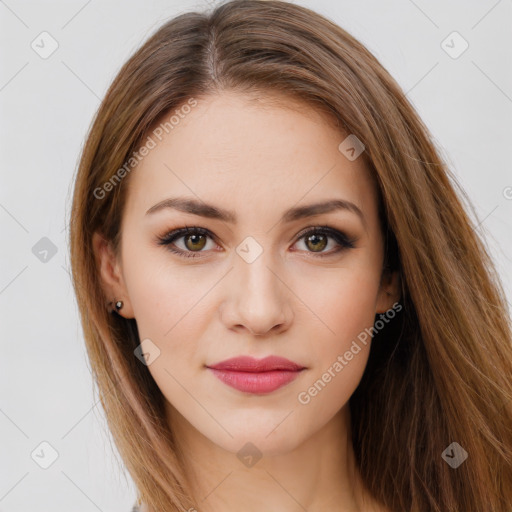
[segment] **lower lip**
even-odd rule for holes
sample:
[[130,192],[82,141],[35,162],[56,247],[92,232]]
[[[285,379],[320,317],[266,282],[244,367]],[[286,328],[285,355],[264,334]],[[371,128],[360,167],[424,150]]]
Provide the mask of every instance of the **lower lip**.
[[284,371],[280,370],[264,372],[245,372],[220,370],[209,368],[216,377],[229,386],[243,392],[257,394],[269,393],[276,390],[297,378],[301,371]]

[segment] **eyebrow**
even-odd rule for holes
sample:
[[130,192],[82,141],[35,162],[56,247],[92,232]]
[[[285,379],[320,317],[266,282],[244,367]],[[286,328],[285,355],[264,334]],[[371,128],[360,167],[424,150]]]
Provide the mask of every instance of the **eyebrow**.
[[[164,209],[169,208],[187,213],[231,223],[237,223],[236,215],[234,212],[217,207],[195,199],[182,197],[164,199],[147,210],[146,215],[155,213]],[[341,199],[332,199],[326,201],[290,208],[282,216],[281,223],[288,223],[305,218],[321,214],[342,210],[348,211],[354,213],[361,219],[362,223],[366,226],[366,220],[363,213],[359,207],[353,203],[349,201]]]

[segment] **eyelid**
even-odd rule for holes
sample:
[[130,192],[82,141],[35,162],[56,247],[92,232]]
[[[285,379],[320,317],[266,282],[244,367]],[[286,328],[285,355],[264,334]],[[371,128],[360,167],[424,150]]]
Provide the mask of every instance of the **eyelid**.
[[157,241],[158,245],[166,246],[168,250],[179,255],[189,254],[184,258],[201,257],[200,253],[204,251],[185,251],[181,249],[172,248],[174,241],[191,234],[199,234],[211,238],[214,242],[218,244],[216,236],[208,229],[197,226],[185,226],[185,227],[173,229],[167,232],[162,236],[157,236]]
[[326,258],[334,256],[349,249],[355,248],[355,244],[359,238],[349,236],[343,231],[328,225],[315,225],[313,226],[308,226],[302,230],[296,235],[294,245],[301,240],[307,235],[318,234],[326,235],[327,237],[333,239],[337,245],[336,249],[326,252],[300,251],[298,252],[306,252],[316,258]]
[[350,244],[354,244],[357,240],[357,238],[349,236],[343,231],[333,227],[329,225],[311,225],[301,230],[295,237],[295,242],[303,238],[305,235],[318,232],[329,236],[334,239],[339,238],[345,243]]

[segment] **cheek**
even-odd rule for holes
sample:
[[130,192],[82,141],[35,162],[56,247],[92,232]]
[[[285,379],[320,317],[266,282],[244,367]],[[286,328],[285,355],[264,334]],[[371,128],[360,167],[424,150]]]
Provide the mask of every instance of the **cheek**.
[[143,340],[151,340],[150,346],[156,355],[148,366],[148,370],[168,402],[189,416],[201,415],[201,411],[195,409],[188,393],[197,394],[196,388],[199,384],[203,361],[199,358],[200,350],[199,342],[206,329],[206,324],[211,322],[208,303],[208,296],[203,296],[212,285],[204,284],[199,275],[194,276],[190,271],[178,269],[170,264],[162,264],[161,259],[152,261],[141,257],[133,260],[134,264],[127,284],[133,307],[140,339],[145,347]]
[[347,271],[333,274],[326,287],[327,293],[321,294],[316,288],[308,294],[308,303],[321,319],[324,324],[321,328],[323,335],[317,333],[314,337],[314,343],[311,351],[312,363],[308,378],[295,397],[298,409],[298,416],[303,422],[305,429],[313,431],[331,419],[349,400],[359,383],[366,367],[371,343],[371,328],[374,324],[375,316],[375,303],[378,290],[378,281],[369,269],[366,273],[351,272]]
[[311,352],[312,369],[305,387],[300,390],[305,393],[304,401],[297,397],[301,407],[307,406],[309,412],[316,410],[310,417],[324,418],[333,414],[346,403],[357,386],[365,369],[371,344],[371,328],[374,324],[376,300],[378,291],[379,277],[373,268],[366,267],[338,269],[325,278],[325,282],[316,278],[315,285],[304,288],[304,295],[307,299],[307,306],[316,313],[321,322],[317,330],[312,329],[312,323],[318,323],[317,318],[311,316],[309,333],[316,333],[310,336],[313,340]]
[[158,383],[156,372],[160,372],[164,378],[170,376],[163,372],[164,368],[172,373],[183,370],[185,366],[189,366],[188,371],[192,370],[192,362],[197,351],[197,340],[201,339],[201,335],[210,319],[207,292],[215,283],[213,276],[204,276],[193,269],[178,268],[165,253],[165,248],[153,248],[141,249],[141,244],[130,244],[127,236],[124,261],[126,285],[137,323],[140,341],[148,339],[159,349],[159,357],[148,367]]
[[309,309],[310,325],[318,323],[317,337],[323,342],[317,348],[322,352],[331,353],[342,348],[366,328],[372,326],[374,322],[379,283],[379,277],[373,268],[354,268],[338,269],[309,276],[302,274],[300,287],[295,288],[301,291],[301,297],[305,306]]
[[[186,268],[176,263],[171,255],[167,253],[165,247],[150,246],[149,241],[145,241],[143,235],[126,233],[123,262],[125,280],[139,330],[140,337],[154,338],[166,343],[171,340],[176,332],[194,326],[190,319],[194,314],[196,309],[201,309],[201,298],[206,292],[208,288],[208,275],[204,276],[190,268]],[[141,242],[135,242],[136,236],[140,237]]]

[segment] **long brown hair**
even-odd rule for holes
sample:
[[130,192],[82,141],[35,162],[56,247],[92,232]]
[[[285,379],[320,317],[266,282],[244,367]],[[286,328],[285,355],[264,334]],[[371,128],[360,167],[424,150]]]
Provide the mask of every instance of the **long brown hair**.
[[[375,334],[363,379],[350,400],[354,454],[364,482],[373,496],[394,511],[476,511],[509,512],[512,501],[512,346],[511,323],[504,292],[492,261],[466,210],[474,207],[441,158],[428,131],[393,78],[362,44],[334,23],[304,7],[281,1],[233,0],[219,6],[209,13],[185,13],[165,22],[126,63],[113,82],[96,115],[82,153],[75,184],[70,223],[70,249],[73,279],[88,353],[99,394],[114,441],[137,487],[139,498],[157,511],[186,510],[194,506],[185,475],[182,457],[165,417],[163,396],[146,367],[137,360],[133,351],[140,344],[135,321],[109,314],[92,245],[92,234],[98,230],[118,251],[121,219],[129,172],[107,190],[104,186],[142,145],[151,127],[165,116],[195,98],[228,89],[247,92],[277,91],[298,99],[328,114],[343,133],[355,135],[366,147],[363,155],[378,187],[382,225],[387,237],[387,263],[401,274],[403,309],[395,320]],[[468,459],[455,470],[440,455],[454,441],[468,453]]]

